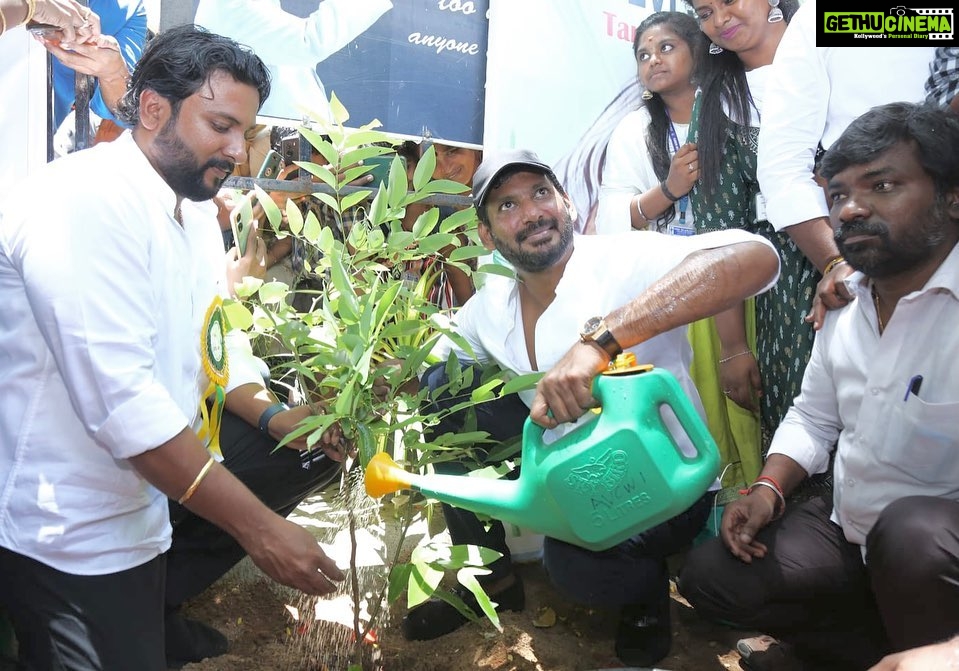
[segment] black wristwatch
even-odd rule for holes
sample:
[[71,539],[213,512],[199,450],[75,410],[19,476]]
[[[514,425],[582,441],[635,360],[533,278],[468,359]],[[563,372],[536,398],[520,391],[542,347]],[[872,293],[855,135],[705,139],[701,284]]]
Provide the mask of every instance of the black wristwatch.
[[580,338],[583,343],[592,343],[598,346],[607,353],[611,361],[624,350],[616,340],[607,326],[603,317],[596,316],[591,318],[584,324],[580,333]]

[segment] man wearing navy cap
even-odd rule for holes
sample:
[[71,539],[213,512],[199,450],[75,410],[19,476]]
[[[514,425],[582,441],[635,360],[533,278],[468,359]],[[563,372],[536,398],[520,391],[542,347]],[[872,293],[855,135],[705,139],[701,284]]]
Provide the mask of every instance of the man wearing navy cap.
[[[778,277],[778,257],[770,245],[757,236],[736,230],[683,238],[648,232],[632,232],[608,236],[574,235],[575,208],[550,167],[530,151],[489,152],[474,176],[473,189],[480,239],[487,249],[498,252],[515,269],[515,279],[491,274],[481,289],[454,315],[455,330],[472,348],[469,354],[447,339],[440,348],[441,359],[453,354],[464,365],[494,363],[519,375],[548,370],[535,389],[476,407],[478,429],[500,441],[519,434],[526,417],[549,429],[577,420],[596,403],[591,392],[593,379],[624,349],[633,352],[640,363],[652,363],[673,373],[702,416],[702,406],[688,371],[691,355],[685,325],[719,312],[770,287]],[[690,542],[703,526],[713,494],[707,493],[687,511],[604,552],[594,552],[553,539],[545,540],[545,563],[553,583],[571,599],[596,607],[621,608],[621,618],[616,640],[616,654],[625,664],[649,666],[668,654],[670,642],[668,579],[665,558]],[[471,512],[444,505],[444,513],[453,543],[486,546],[504,554],[479,581],[501,611],[524,608],[523,586],[513,572],[502,523],[494,522],[488,527]],[[404,620],[404,634],[411,639],[433,639],[460,627],[467,620],[445,601],[434,599],[410,611]],[[444,363],[424,373],[421,383],[436,391],[444,382]],[[437,434],[463,429],[450,419],[436,428]],[[478,613],[475,599],[466,591],[458,593]]]

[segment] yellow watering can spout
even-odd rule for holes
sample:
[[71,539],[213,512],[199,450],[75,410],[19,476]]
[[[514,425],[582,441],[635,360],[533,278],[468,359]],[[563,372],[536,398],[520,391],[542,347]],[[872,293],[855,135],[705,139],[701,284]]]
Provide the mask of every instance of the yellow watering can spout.
[[365,471],[365,486],[367,494],[371,497],[376,498],[404,489],[410,489],[412,485],[410,474],[405,471],[385,452],[379,452],[371,459]]

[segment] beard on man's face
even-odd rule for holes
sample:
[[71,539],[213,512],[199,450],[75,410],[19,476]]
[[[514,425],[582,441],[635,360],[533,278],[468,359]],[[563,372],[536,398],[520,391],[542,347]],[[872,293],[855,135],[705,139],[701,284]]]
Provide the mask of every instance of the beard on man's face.
[[[556,218],[542,218],[519,231],[514,237],[514,241],[510,242],[494,234],[490,227],[490,233],[496,248],[515,269],[525,272],[540,272],[549,268],[564,256],[572,243],[574,229],[571,216],[567,211],[561,221]],[[524,241],[537,232],[550,227],[555,228],[560,232],[560,239],[555,245],[529,250],[525,250],[520,247]]]
[[193,201],[206,201],[216,195],[225,179],[214,178],[211,186],[207,184],[205,176],[207,171],[212,168],[222,170],[229,176],[235,168],[235,164],[227,160],[211,159],[202,165],[198,165],[196,154],[189,148],[177,132],[175,126],[176,119],[174,115],[167,123],[157,136],[156,145],[161,150],[157,160],[157,168],[167,183],[175,193]]
[[[926,261],[931,255],[933,250],[942,243],[946,235],[946,227],[957,225],[949,216],[944,200],[938,200],[916,219],[916,224],[893,237],[891,230],[884,222],[858,219],[843,225],[833,233],[839,252],[850,266],[872,278],[884,278],[913,269]],[[845,242],[850,238],[862,235],[875,236],[873,239],[851,243]]]

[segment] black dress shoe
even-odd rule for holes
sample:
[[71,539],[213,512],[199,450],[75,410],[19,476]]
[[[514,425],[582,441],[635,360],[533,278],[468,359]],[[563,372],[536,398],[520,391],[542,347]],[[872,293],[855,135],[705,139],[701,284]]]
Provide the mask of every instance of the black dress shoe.
[[669,603],[668,598],[665,602],[652,607],[648,606],[626,605],[622,610],[615,640],[615,655],[628,666],[650,667],[668,655],[671,644],[671,633]]
[[[402,633],[407,640],[431,640],[449,633],[466,623],[468,619],[453,606],[439,598],[433,597],[426,602],[410,610],[402,620]],[[519,576],[515,576],[513,584],[498,592],[489,594],[491,600],[497,604],[496,608],[498,612],[523,610],[525,606],[525,594],[523,584]],[[461,586],[451,589],[480,618],[483,614],[472,592]]]
[[214,628],[201,622],[184,618],[175,610],[169,610],[165,617],[165,645],[168,668],[178,669],[187,664],[222,655],[229,650],[229,640],[220,632]]

